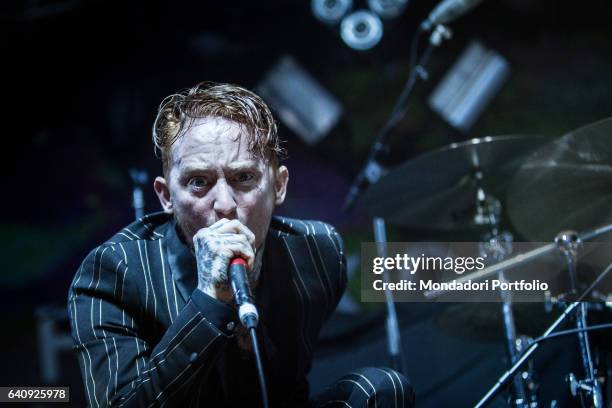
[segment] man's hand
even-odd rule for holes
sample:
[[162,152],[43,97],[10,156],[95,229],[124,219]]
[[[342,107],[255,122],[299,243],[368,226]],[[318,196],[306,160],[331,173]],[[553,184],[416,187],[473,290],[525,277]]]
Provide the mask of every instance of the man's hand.
[[237,220],[221,219],[209,227],[201,229],[194,236],[193,241],[198,270],[198,288],[213,298],[229,303],[232,299],[232,292],[229,284],[227,272],[230,260],[238,255],[247,261],[249,271],[252,271],[255,259],[255,251],[253,247],[255,240],[255,235],[244,225]]

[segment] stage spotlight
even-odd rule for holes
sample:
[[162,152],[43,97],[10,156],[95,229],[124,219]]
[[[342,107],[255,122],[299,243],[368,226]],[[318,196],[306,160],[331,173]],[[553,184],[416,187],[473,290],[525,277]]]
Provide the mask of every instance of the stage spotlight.
[[311,5],[312,11],[316,18],[325,23],[332,25],[339,23],[344,16],[351,10],[353,4],[353,0],[312,0]]
[[350,47],[357,50],[368,50],[375,46],[381,39],[383,35],[383,24],[378,16],[369,11],[364,10],[360,10],[350,14],[343,19],[341,23],[340,32],[343,41]]
[[386,19],[391,19],[399,16],[403,12],[406,7],[408,0],[368,0],[368,5],[371,10],[379,16]]
[[466,49],[437,86],[429,98],[428,102],[431,108],[440,115],[452,126],[467,133],[478,118],[501,88],[510,75],[510,68],[506,59],[495,51],[487,48],[478,41],[474,41]]
[[333,95],[309,73],[291,56],[283,56],[280,60],[266,75],[256,88],[257,93],[274,109],[280,121],[293,131],[308,145],[315,145],[327,135],[339,121],[344,109],[337,98]]

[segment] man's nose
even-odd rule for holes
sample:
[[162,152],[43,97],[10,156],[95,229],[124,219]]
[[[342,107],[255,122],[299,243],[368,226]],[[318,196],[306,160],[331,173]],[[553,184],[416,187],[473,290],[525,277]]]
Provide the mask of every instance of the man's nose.
[[234,198],[232,189],[225,180],[221,179],[217,181],[215,187],[215,191],[214,204],[213,209],[219,214],[225,216],[229,216],[235,213],[237,206]]

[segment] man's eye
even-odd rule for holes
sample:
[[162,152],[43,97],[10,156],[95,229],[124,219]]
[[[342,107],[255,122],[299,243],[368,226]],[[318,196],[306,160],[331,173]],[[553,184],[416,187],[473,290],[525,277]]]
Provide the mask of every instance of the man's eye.
[[249,172],[242,172],[237,174],[235,180],[241,183],[248,182],[254,179],[254,174]]
[[207,186],[208,184],[207,180],[205,178],[201,177],[194,177],[190,179],[188,183],[191,187],[198,188],[203,188]]

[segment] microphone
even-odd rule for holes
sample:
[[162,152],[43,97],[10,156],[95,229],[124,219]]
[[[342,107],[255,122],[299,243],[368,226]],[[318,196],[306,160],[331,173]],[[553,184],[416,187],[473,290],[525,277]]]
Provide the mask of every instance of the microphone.
[[243,258],[239,257],[234,257],[230,262],[228,270],[228,277],[233,290],[235,300],[239,307],[239,317],[242,324],[249,332],[253,347],[260,386],[263,407],[268,408],[269,406],[265,374],[256,332],[256,328],[259,318],[257,310],[254,304],[254,299],[250,289],[246,270],[247,264]]
[[420,25],[423,30],[429,30],[434,26],[447,23],[459,17],[467,12],[472,8],[479,4],[482,0],[443,0],[429,15],[427,19]]
[[233,292],[236,303],[239,307],[238,311],[240,322],[248,329],[257,327],[259,317],[257,309],[254,303],[254,299],[250,289],[246,270],[247,264],[243,258],[239,257],[234,257],[230,262],[228,272],[228,276]]

